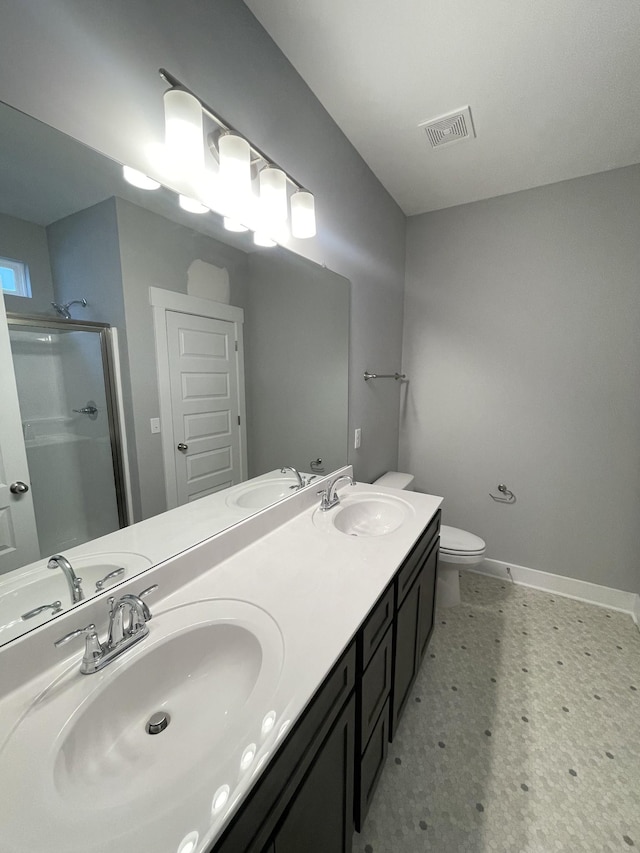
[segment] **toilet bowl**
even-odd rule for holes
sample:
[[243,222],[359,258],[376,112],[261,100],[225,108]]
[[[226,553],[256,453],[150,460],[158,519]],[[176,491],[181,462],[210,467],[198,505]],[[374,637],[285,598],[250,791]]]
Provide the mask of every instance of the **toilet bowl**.
[[[436,596],[438,606],[451,607],[460,603],[460,594],[459,573],[461,569],[477,566],[483,561],[486,547],[484,540],[473,534],[461,529],[441,524]],[[397,472],[388,472],[375,481],[374,484],[413,491],[414,475]]]

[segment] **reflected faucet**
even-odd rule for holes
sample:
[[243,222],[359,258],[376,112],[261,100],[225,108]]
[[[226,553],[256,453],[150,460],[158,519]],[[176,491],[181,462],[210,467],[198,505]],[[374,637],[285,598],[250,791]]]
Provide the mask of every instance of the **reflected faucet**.
[[290,471],[294,474],[297,479],[297,485],[289,487],[295,489],[301,489],[307,484],[304,478],[297,469],[291,466],[285,466],[280,469],[281,473],[286,473],[286,471]]
[[65,576],[70,591],[72,603],[78,603],[85,598],[84,592],[82,588],[82,578],[77,577],[72,567],[67,558],[62,555],[53,555],[49,560],[47,565],[49,569],[54,569],[58,568],[62,570]]
[[340,475],[330,483],[326,489],[318,491],[317,494],[321,496],[320,510],[324,512],[339,504],[340,500],[337,494],[337,484],[343,480],[348,480],[352,486],[358,485],[351,475]]

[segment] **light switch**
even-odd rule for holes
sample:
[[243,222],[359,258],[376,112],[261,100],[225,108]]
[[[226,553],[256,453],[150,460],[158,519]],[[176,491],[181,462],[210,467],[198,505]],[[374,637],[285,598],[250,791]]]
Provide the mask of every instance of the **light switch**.
[[361,432],[362,432],[361,428],[356,428],[355,430],[354,441],[354,449],[359,449],[361,445]]
[[151,418],[150,421],[151,434],[157,434],[161,432],[160,423],[160,418]]

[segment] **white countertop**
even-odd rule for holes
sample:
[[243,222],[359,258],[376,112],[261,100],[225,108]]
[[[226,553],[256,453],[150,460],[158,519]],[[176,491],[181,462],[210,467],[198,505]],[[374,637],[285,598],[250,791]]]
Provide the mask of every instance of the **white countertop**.
[[[72,629],[94,620],[104,635],[104,599],[94,600],[0,650],[0,669],[7,693],[0,703],[0,774],[14,782],[9,796],[0,799],[1,853],[48,851],[52,853],[108,852],[116,842],[144,853],[177,853],[185,838],[197,839],[193,851],[206,849],[222,830],[233,811],[265,767],[291,724],[295,721],[338,658],[443,500],[438,497],[365,485],[341,487],[340,494],[384,493],[401,497],[411,508],[410,516],[398,530],[382,536],[354,537],[316,526],[313,519],[318,500],[311,490],[304,491],[146,572],[143,577],[118,587],[117,594],[158,583],[159,591],[147,600],[153,614],[148,637],[99,674],[82,677],[78,671],[81,650],[60,664],[61,650],[53,650],[52,641]],[[148,651],[172,608],[210,599],[236,599],[265,610],[280,630],[284,651],[278,682],[265,695],[264,706],[243,722],[243,734],[221,740],[210,761],[198,769],[198,778],[181,786],[167,766],[163,779],[156,775],[157,794],[150,799],[148,791],[134,788],[126,801],[101,810],[99,806],[84,814],[80,807],[72,821],[49,772],[62,735],[53,738],[46,755],[13,755],[11,735],[19,721],[40,713],[46,730],[47,696],[34,706],[33,700],[56,680],[55,701],[66,691],[85,700],[99,682]],[[238,768],[248,744],[255,744],[255,757],[244,770]],[[16,809],[26,810],[22,820],[16,820]],[[16,668],[23,673],[26,684],[16,678]],[[202,696],[205,705],[216,698]]]

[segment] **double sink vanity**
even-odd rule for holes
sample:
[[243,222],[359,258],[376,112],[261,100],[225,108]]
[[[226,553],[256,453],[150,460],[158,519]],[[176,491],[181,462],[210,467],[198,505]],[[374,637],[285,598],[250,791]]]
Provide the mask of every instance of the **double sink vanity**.
[[[441,498],[350,482],[350,467],[315,482],[135,577],[127,577],[112,588],[0,649],[0,771],[5,784],[0,804],[0,852],[105,853],[120,846],[146,853],[321,853],[350,851],[353,829],[362,825],[392,738],[424,654],[432,628]],[[171,531],[173,515],[206,517],[208,498],[159,516],[160,526]],[[246,485],[236,497],[255,513],[256,489]]]

